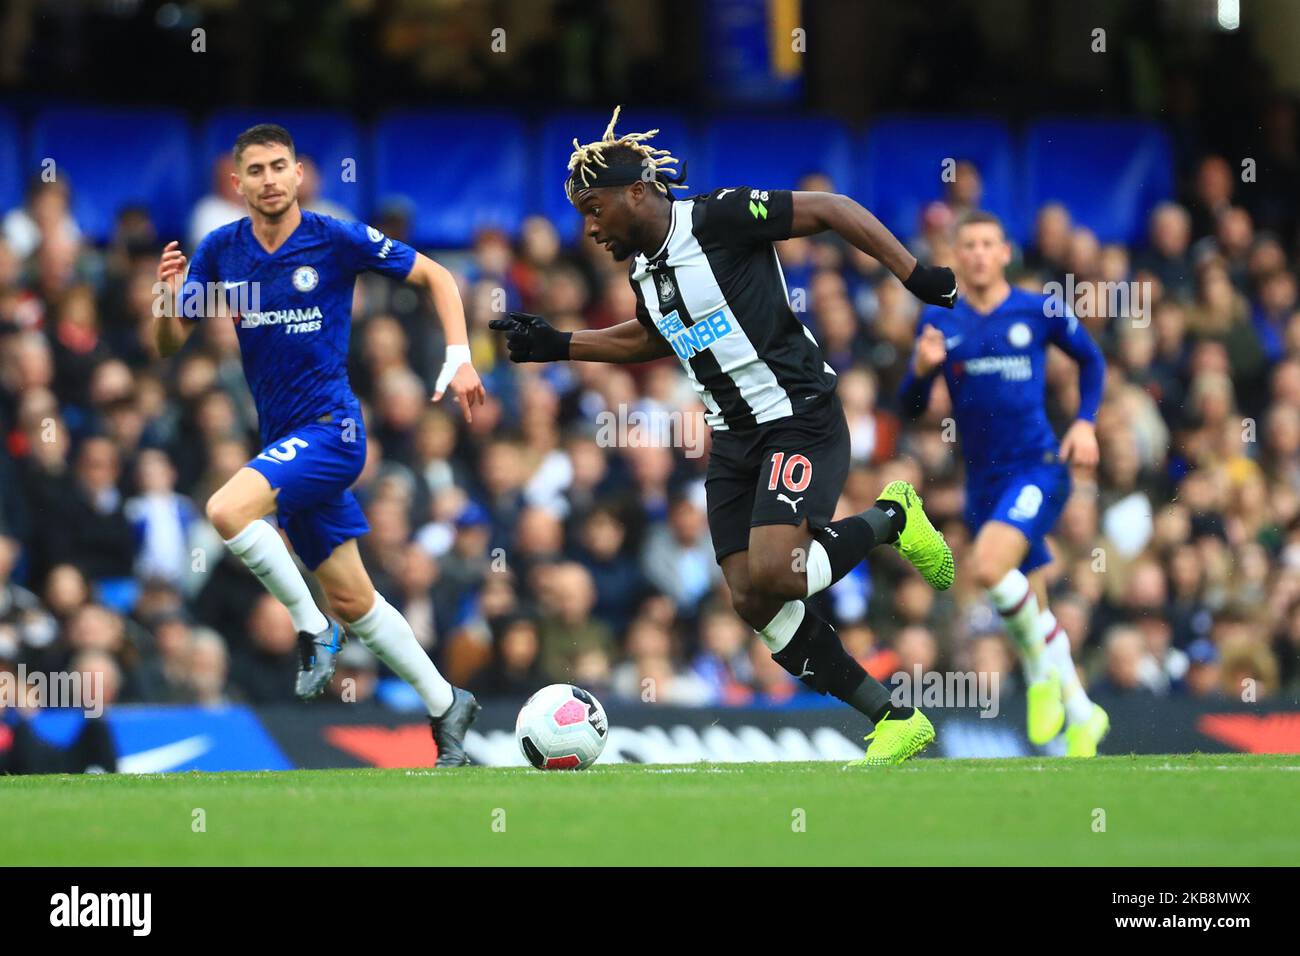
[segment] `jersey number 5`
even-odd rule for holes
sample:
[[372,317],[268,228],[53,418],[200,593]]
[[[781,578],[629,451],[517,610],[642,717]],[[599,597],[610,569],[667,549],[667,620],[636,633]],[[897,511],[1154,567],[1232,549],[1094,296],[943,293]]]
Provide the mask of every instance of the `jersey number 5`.
[[257,456],[259,460],[286,462],[293,460],[297,454],[297,449],[308,447],[308,442],[298,437],[291,437],[276,447],[269,448]]
[[[776,452],[772,458],[772,466],[767,490],[777,490],[779,481],[787,490],[798,493],[804,491],[810,483],[812,466],[808,458],[801,454],[792,455],[786,460],[785,452]],[[796,469],[798,469],[799,477],[795,478]]]

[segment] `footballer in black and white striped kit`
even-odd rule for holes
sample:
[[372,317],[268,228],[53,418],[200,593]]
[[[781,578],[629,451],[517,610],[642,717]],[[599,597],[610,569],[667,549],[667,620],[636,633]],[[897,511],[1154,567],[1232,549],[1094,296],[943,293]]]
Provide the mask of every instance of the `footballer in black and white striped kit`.
[[629,275],[638,300],[637,318],[650,330],[668,339],[707,410],[706,421],[714,431],[745,430],[805,411],[807,404],[834,395],[836,375],[823,358],[812,333],[798,320],[791,307],[773,241],[791,236],[793,194],[786,190],[725,188],[708,195],[672,202],[668,235],[654,254],[637,253]]
[[705,408],[713,439],[706,481],[709,522],[715,550],[738,614],[754,628],[784,668],[819,693],[836,695],[877,723],[866,763],[896,763],[922,750],[933,738],[933,727],[915,708],[893,706],[888,691],[845,652],[832,627],[811,611],[804,600],[845,576],[876,544],[891,543],[938,588],[952,586],[952,553],[924,514],[920,498],[906,482],[891,483],[867,512],[831,521],[849,471],[849,435],[836,390],[836,378],[812,335],[791,308],[774,241],[831,230],[880,261],[926,303],[952,307],[958,290],[951,270],[922,266],[869,212],[847,196],[756,187],[727,187],[680,201],[670,191],[683,188],[685,176],[668,150],[649,145],[657,131],[616,135],[617,109],[602,138],[584,146],[575,139],[565,189],[584,220],[584,232],[628,267],[637,303],[636,316],[607,329],[561,332],[540,317],[516,312],[490,325],[505,334],[510,356],[516,362],[563,360],[636,363],[676,354]]

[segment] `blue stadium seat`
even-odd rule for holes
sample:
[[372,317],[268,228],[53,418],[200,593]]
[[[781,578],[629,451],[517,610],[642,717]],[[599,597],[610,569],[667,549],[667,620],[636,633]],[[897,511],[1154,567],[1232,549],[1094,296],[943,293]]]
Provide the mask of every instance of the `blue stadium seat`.
[[[197,182],[206,188],[211,181],[213,159],[231,149],[235,138],[246,129],[258,123],[272,122],[284,126],[292,134],[298,153],[312,157],[321,172],[321,197],[344,206],[359,218],[369,213],[370,185],[374,177],[362,152],[363,139],[356,123],[346,113],[274,109],[225,109],[213,112],[201,130],[200,168],[196,172]],[[349,159],[355,176],[349,181],[344,180],[345,164]]]
[[114,218],[125,205],[139,204],[147,205],[162,236],[180,236],[195,196],[194,188],[191,132],[183,114],[173,110],[89,108],[51,108],[38,114],[32,127],[28,153],[30,170],[39,171],[44,158],[54,159],[58,176],[66,175],[72,191],[74,215],[84,233],[98,243],[111,237]]
[[427,246],[468,246],[479,228],[496,227],[516,234],[528,204],[525,184],[536,180],[536,172],[529,169],[530,145],[522,122],[509,113],[399,111],[387,114],[374,129],[375,201],[401,196],[414,203],[411,231],[414,242]]
[[883,223],[905,241],[918,233],[920,214],[927,203],[942,197],[945,186],[942,177],[945,160],[971,160],[980,171],[984,188],[983,208],[1002,217],[1010,230],[1018,226],[1015,186],[1015,154],[1009,129],[1001,121],[988,118],[898,116],[885,118],[870,126],[859,149],[859,189],[855,197],[872,210]]
[[1023,230],[1031,233],[1034,214],[1047,201],[1061,201],[1077,221],[1093,229],[1102,242],[1135,242],[1144,238],[1147,215],[1154,205],[1173,196],[1173,159],[1168,139],[1159,124],[1127,119],[1097,120],[1053,119],[1032,123],[1025,136]]
[[[575,137],[583,144],[600,139],[610,119],[611,111],[566,111],[551,115],[541,123],[539,161],[532,165],[527,183],[530,199],[530,212],[543,214],[554,222],[563,240],[568,241],[580,227],[580,218],[567,199],[563,187],[568,160],[573,150],[572,142]],[[694,137],[686,121],[676,114],[635,106],[625,107],[615,132],[641,132],[653,129],[661,130],[651,143],[659,148],[668,148],[677,159],[687,162],[688,187],[694,187],[695,167],[693,158],[695,154]],[[689,188],[678,193],[684,195],[698,190]]]
[[21,130],[17,118],[7,111],[0,110],[0,217],[23,203],[27,181],[36,170],[24,171],[20,148],[20,140]]
[[851,137],[845,127],[837,121],[813,116],[795,115],[791,116],[731,116],[715,118],[707,126],[699,156],[692,159],[692,184],[696,193],[727,186],[751,186],[757,188],[793,188],[805,174],[816,172],[828,174],[838,192],[852,193],[855,188],[853,173]]

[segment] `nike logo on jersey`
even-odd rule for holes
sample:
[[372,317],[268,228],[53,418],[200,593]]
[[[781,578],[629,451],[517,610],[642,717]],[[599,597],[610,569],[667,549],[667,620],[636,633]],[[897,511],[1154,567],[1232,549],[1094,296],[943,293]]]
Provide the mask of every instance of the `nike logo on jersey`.
[[733,188],[725,188],[718,192],[715,198],[720,199],[724,197],[727,194],[736,190]]
[[816,672],[807,668],[807,665],[811,660],[806,658],[801,668],[802,672],[796,677],[801,678],[807,676],[813,676]]
[[792,500],[783,493],[777,495],[777,500],[789,504],[791,507],[793,512],[797,514],[797,504],[803,500],[804,496],[802,496],[797,499]]
[[944,343],[946,349],[949,350],[955,349],[963,340],[963,335],[958,335],[949,338],[945,338]]
[[233,289],[246,284],[248,280],[241,280],[237,281],[223,281],[222,284],[223,289],[228,290]]

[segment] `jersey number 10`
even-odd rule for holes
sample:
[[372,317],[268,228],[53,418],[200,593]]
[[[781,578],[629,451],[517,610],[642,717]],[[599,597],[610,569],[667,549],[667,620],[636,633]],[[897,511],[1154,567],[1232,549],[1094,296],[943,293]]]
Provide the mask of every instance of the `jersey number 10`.
[[[777,490],[779,481],[787,490],[798,493],[805,490],[811,479],[811,464],[808,458],[801,454],[791,455],[787,461],[785,452],[776,452],[772,458],[772,467],[767,490]],[[799,468],[799,479],[794,478],[796,468]]]

